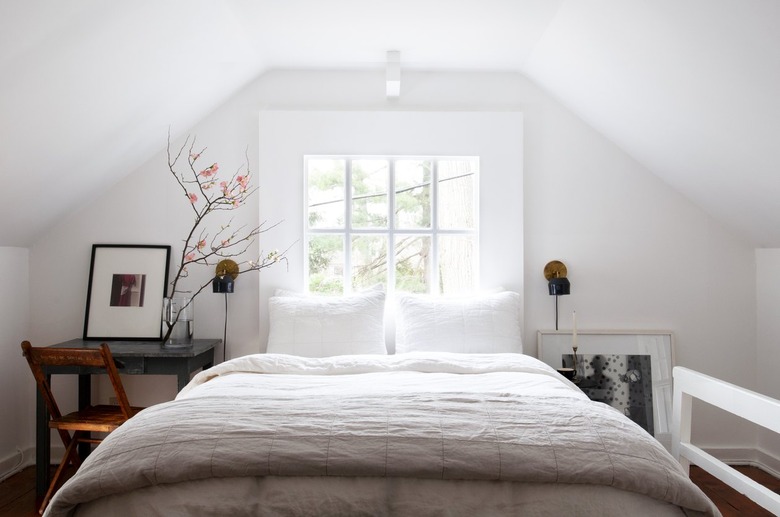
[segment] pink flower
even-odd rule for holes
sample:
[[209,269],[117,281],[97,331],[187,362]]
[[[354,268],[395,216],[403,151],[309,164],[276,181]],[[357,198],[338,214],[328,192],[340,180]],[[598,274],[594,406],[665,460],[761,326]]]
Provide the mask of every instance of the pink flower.
[[222,181],[221,183],[220,181],[220,187],[222,191],[223,195],[226,195],[228,191],[228,185],[226,181]]
[[248,188],[249,175],[245,175],[247,176],[237,176],[236,180],[244,191]]
[[236,208],[240,206],[240,202],[239,199],[236,198],[232,200],[232,204],[234,208]]
[[222,239],[221,244],[223,247],[228,245],[229,243],[229,239],[227,240],[223,240]]
[[201,153],[192,153],[191,152],[190,157],[192,160],[193,161],[197,160],[200,156]]
[[189,199],[192,204],[194,204],[198,199],[197,195],[193,193],[189,193],[188,196]]
[[206,244],[205,240],[200,240],[197,244],[197,248],[198,250],[202,250],[206,245]]
[[214,175],[215,175],[219,168],[218,164],[216,163],[215,163],[200,172],[199,175],[205,177],[210,177]]
[[194,260],[195,256],[195,254],[194,253],[190,253],[186,255],[184,260],[187,262]]

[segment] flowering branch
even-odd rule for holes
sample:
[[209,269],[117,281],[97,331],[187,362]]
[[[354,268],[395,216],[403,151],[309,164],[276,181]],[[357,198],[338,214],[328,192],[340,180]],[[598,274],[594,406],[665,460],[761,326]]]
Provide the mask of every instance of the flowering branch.
[[[200,161],[206,148],[195,151],[195,139],[188,136],[176,154],[172,156],[169,130],[167,150],[169,170],[178,183],[194,214],[194,223],[185,239],[176,273],[170,284],[170,297],[175,296],[181,280],[188,277],[188,268],[192,265],[214,266],[221,260],[229,258],[237,262],[240,274],[261,270],[282,261],[287,262],[286,251],[274,250],[268,253],[262,252],[257,259],[240,261],[234,260],[249,249],[257,236],[275,227],[280,223],[267,226],[265,222],[251,229],[244,225],[236,228],[232,227],[233,219],[212,233],[206,228],[205,220],[212,212],[236,210],[258,189],[250,187],[251,174],[248,167],[249,160],[229,178],[225,179],[219,177],[220,166],[215,162],[204,167]],[[172,322],[166,322],[167,330],[162,342],[168,341],[178,318],[178,312]],[[183,308],[190,304],[198,294],[211,284],[211,278],[191,294],[189,302]],[[182,158],[186,151],[186,163]]]

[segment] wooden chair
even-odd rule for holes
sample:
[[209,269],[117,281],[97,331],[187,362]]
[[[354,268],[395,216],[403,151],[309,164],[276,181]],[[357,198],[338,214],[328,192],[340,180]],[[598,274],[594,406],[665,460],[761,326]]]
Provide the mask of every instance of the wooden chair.
[[[91,437],[90,432],[110,433],[143,408],[131,407],[129,403],[108,345],[104,343],[97,349],[32,347],[28,341],[23,341],[21,346],[50,415],[49,427],[57,430],[66,449],[65,455],[57,468],[38,513],[43,513],[65,468],[72,463],[77,469],[81,463],[76,446],[80,443],[98,444],[103,439]],[[74,412],[62,415],[51,390],[50,377],[45,370],[47,366],[84,368],[93,373],[105,373],[109,376],[118,404],[89,406]]]

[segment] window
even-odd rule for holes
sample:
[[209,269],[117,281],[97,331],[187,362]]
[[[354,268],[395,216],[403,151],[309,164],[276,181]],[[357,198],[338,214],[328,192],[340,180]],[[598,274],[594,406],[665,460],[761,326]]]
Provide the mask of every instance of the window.
[[336,294],[360,290],[380,283],[392,290],[417,293],[447,294],[472,291],[477,285],[478,259],[478,179],[479,159],[474,157],[364,157],[309,156],[305,158],[306,190],[305,244],[308,258],[305,279],[309,292]]

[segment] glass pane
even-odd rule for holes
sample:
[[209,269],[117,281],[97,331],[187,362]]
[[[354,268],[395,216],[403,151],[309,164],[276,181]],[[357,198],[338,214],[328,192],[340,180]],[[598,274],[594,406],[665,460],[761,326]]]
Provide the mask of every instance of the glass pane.
[[408,229],[431,228],[431,190],[432,162],[425,160],[397,160],[395,166],[395,224],[397,228]]
[[344,290],[344,237],[340,235],[311,235],[309,239],[308,255],[309,259],[309,292],[332,294],[342,294]]
[[387,160],[353,160],[351,172],[352,190],[352,228],[388,228],[388,196],[389,164]]
[[454,294],[474,291],[476,285],[476,266],[475,262],[476,253],[475,238],[471,236],[440,236],[438,253],[439,265],[439,285],[441,294]]
[[387,285],[387,236],[366,235],[352,238],[351,256],[352,264],[352,290],[358,290],[370,287],[378,283]]
[[476,225],[475,203],[476,195],[476,175],[478,171],[478,158],[465,158],[464,159],[442,160],[438,162],[438,227],[442,229],[474,229]]
[[345,222],[345,192],[346,162],[342,159],[311,159],[307,161],[308,199],[308,228],[344,228]]
[[400,235],[396,236],[395,250],[396,290],[404,292],[419,293],[430,293],[429,280],[431,240],[431,236],[419,236]]

